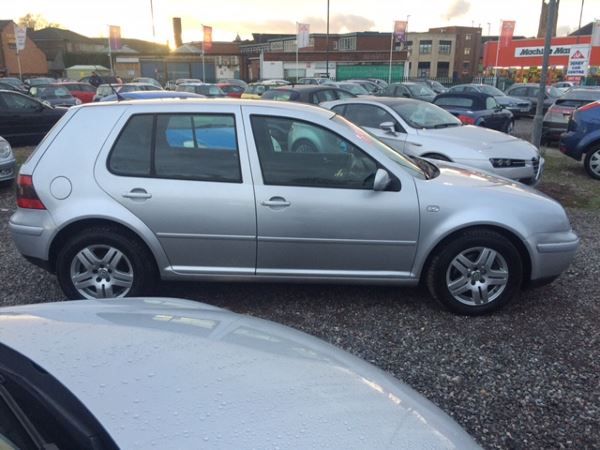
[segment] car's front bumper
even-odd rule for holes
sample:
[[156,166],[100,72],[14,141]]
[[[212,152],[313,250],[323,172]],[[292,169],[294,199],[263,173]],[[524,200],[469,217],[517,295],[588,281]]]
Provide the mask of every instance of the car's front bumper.
[[12,180],[16,177],[16,159],[12,158],[8,160],[0,160],[0,182]]
[[548,279],[559,275],[566,270],[573,260],[579,246],[580,240],[576,234],[571,229],[570,231],[551,233],[540,233],[533,235],[527,239],[532,251],[532,266],[531,279],[532,281]]
[[526,160],[524,166],[518,167],[509,167],[497,168],[493,167],[489,160],[456,159],[454,162],[464,165],[481,169],[496,175],[522,182],[529,185],[536,185],[540,180],[544,171],[545,163],[544,158],[540,157],[538,160]]

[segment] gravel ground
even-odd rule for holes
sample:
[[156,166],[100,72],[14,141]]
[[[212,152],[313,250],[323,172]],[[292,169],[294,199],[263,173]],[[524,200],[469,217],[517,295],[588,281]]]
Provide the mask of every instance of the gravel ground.
[[[525,292],[501,311],[491,316],[474,318],[459,317],[443,311],[422,289],[312,285],[163,283],[157,294],[200,300],[235,311],[277,321],[320,337],[369,361],[411,385],[452,416],[486,448],[600,448],[600,358],[599,343],[600,295],[597,288],[597,275],[600,271],[600,233],[598,229],[598,210],[568,209],[573,225],[582,239],[582,245],[571,268],[551,285]],[[7,223],[14,205],[13,189],[0,189],[0,305],[21,304],[64,299],[54,278],[29,264],[18,255],[7,232]],[[527,122],[518,122],[517,127],[526,128]]]

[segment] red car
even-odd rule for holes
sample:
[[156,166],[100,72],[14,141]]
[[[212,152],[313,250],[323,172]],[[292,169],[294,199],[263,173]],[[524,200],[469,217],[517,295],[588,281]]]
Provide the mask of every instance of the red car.
[[242,94],[245,90],[243,87],[235,84],[225,83],[217,83],[217,86],[225,93],[227,97],[240,98]]
[[96,92],[96,88],[89,83],[79,82],[64,82],[58,84],[67,89],[73,97],[78,98],[83,103],[88,103],[93,101],[93,98]]

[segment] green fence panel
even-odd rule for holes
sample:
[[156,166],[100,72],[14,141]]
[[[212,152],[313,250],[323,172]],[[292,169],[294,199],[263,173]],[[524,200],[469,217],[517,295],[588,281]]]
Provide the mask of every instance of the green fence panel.
[[[340,65],[338,64],[336,68],[336,80],[341,81],[351,79],[378,78],[387,81],[389,76],[389,65]],[[402,81],[404,77],[404,64],[392,64],[392,81]]]

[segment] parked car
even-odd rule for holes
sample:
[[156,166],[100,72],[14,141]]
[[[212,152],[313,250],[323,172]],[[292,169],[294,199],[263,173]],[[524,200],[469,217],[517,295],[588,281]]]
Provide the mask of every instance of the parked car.
[[119,93],[119,95],[113,94],[102,98],[99,102],[104,102],[128,100],[164,99],[168,98],[173,99],[202,98],[206,98],[206,96],[188,92],[176,91],[158,90],[156,91],[138,91]]
[[449,88],[448,92],[453,93],[458,93],[481,92],[494,96],[499,104],[511,111],[515,118],[522,117],[531,113],[532,103],[528,100],[515,97],[509,96],[497,88],[493,86],[482,84],[464,84],[460,85],[456,85]]
[[174,91],[176,88],[176,81],[174,80],[168,80],[165,84],[165,90],[170,90]]
[[31,88],[31,87],[47,85],[56,83],[57,80],[53,78],[45,77],[36,77],[34,78],[30,78],[25,80],[25,84]]
[[89,103],[93,101],[93,98],[96,92],[96,88],[88,83],[76,82],[61,82],[57,84],[69,90],[70,94],[74,97],[78,98],[82,103]]
[[181,84],[195,83],[199,83],[202,84],[203,82],[203,80],[192,78],[183,78],[175,80],[175,86],[177,86]]
[[449,112],[455,116],[465,125],[475,125],[500,131],[511,134],[514,128],[514,118],[512,113],[500,105],[493,96],[483,93],[445,93],[437,96],[433,103]]
[[[531,104],[530,114],[535,116],[536,110],[537,100],[539,89],[539,84],[533,83],[515,83],[506,90],[507,95],[529,101]],[[551,86],[546,86],[546,91],[543,104],[543,112],[545,113],[550,107],[563,93],[556,88]]]
[[209,98],[221,98],[226,96],[223,90],[215,84],[203,83],[182,83],[177,86],[176,91],[189,92],[203,95]]
[[242,99],[253,99],[255,100],[260,99],[265,92],[272,88],[272,86],[266,85],[262,83],[250,83],[244,92],[241,96]]
[[367,80],[375,83],[381,88],[379,89],[384,89],[388,86],[388,82],[384,81],[384,80],[376,78],[368,78]]
[[578,108],[594,101],[600,100],[600,89],[595,89],[573,88],[566,93],[560,98],[549,108],[543,119],[543,125],[542,136],[543,140],[548,141],[558,140],[561,134],[566,131],[569,120],[573,112]]
[[427,79],[423,80],[419,80],[418,82],[426,84],[429,88],[437,94],[439,94],[448,92],[448,89],[439,82],[435,80],[432,80]]
[[231,78],[225,78],[221,79],[218,79],[218,83],[221,83],[234,84],[246,89],[248,85],[249,84],[244,81],[239,79]]
[[381,95],[387,97],[400,97],[411,98],[431,102],[435,99],[436,93],[427,86],[426,84],[417,82],[402,82],[400,83],[393,83],[383,90]]
[[225,83],[217,83],[216,86],[220,88],[227,97],[237,98],[241,98],[241,95],[244,93],[245,89],[241,86],[237,84]]
[[13,91],[26,93],[28,91],[27,90],[23,92],[24,91],[19,90],[15,85],[3,82],[1,78],[0,79],[0,90],[9,90]]
[[561,135],[559,148],[561,152],[579,161],[585,156],[584,161],[584,167],[589,176],[600,181],[600,100],[587,104],[575,110],[568,125],[567,131]]
[[357,96],[369,96],[371,95],[364,87],[357,83],[338,82],[330,84],[336,87],[347,91]]
[[269,448],[355,448],[363,446],[379,449],[434,449],[451,448],[470,450],[481,448],[455,421],[407,385],[370,364],[319,339],[277,323],[234,313],[206,304],[177,299],[143,298],[64,303],[48,303],[0,308],[0,376],[2,380],[3,426],[0,438],[4,449],[24,448],[32,433],[48,449],[136,449],[153,447],[175,449],[213,448],[232,449]]
[[297,85],[292,87],[278,87],[268,90],[262,95],[262,99],[267,100],[290,101],[314,104],[318,105],[319,103],[344,98],[353,98],[355,95],[345,90],[329,85]]
[[383,89],[380,84],[370,80],[362,79],[350,79],[343,82],[349,83],[353,83],[361,85],[364,88],[372,95],[376,95],[382,92]]
[[334,82],[328,78],[314,77],[307,77],[305,78],[301,78],[299,79],[297,84],[304,85],[315,85],[330,84]]
[[8,183],[12,183],[15,178],[16,170],[16,161],[10,145],[8,141],[1,136],[0,137],[0,185],[4,185]]
[[563,81],[559,82],[556,82],[552,84],[552,86],[559,90],[563,95],[571,89],[576,86],[573,82],[567,81]]
[[124,83],[126,84],[114,85],[104,84],[97,87],[96,93],[93,99],[94,102],[98,102],[104,97],[118,93],[121,94],[121,93],[139,91],[162,91],[162,89],[150,84],[136,83]]
[[150,84],[162,90],[163,88],[160,82],[153,78],[149,77],[137,77],[139,78],[135,78],[130,82],[135,83]]
[[59,106],[68,107],[78,105],[82,103],[79,99],[71,95],[70,91],[67,88],[57,84],[45,85],[34,86],[30,88],[30,95],[35,98],[52,106]]
[[0,77],[0,82],[4,84],[7,84],[13,87],[15,89],[8,89],[11,90],[16,90],[22,93],[27,93],[29,88],[29,87],[22,82],[19,78],[11,77]]
[[262,84],[273,87],[274,86],[283,86],[292,84],[289,81],[281,79],[266,79],[261,81]]
[[486,171],[501,176],[533,185],[537,184],[543,174],[544,160],[540,156],[537,148],[528,142],[506,134],[470,125],[463,125],[459,119],[436,105],[411,99],[381,97],[374,99],[355,99],[323,103],[321,106],[334,111],[367,131],[400,153],[408,155],[448,161]]
[[[54,272],[68,299],[137,296],[152,291],[152,284],[160,278],[174,280],[351,282],[415,285],[422,281],[443,305],[461,314],[480,314],[494,310],[509,301],[522,286],[551,281],[570,265],[579,243],[560,204],[530,188],[486,172],[440,161],[407,158],[349,121],[325,109],[291,102],[191,99],[81,105],[71,109],[21,168],[18,180],[17,209],[8,223],[17,249],[31,261]],[[459,120],[435,105],[403,99],[403,103],[445,114],[450,122]],[[302,140],[311,135],[321,135],[314,151],[305,152]],[[474,134],[480,152],[491,150],[488,158],[494,158],[494,147]],[[473,130],[512,140],[510,136],[471,126]],[[519,159],[530,148],[517,142]],[[502,163],[515,157],[501,155]],[[447,133],[446,144],[455,140]],[[411,115],[413,121],[425,115]]]
[[66,108],[54,107],[45,104],[27,95],[12,91],[0,91],[0,136],[3,136],[12,146],[27,145],[36,145],[63,115],[67,110]]
[[[101,80],[101,84],[108,84],[117,85],[122,84],[122,80],[121,79],[111,75],[98,75]],[[78,81],[90,84],[89,82],[92,77],[91,75],[82,78]]]

